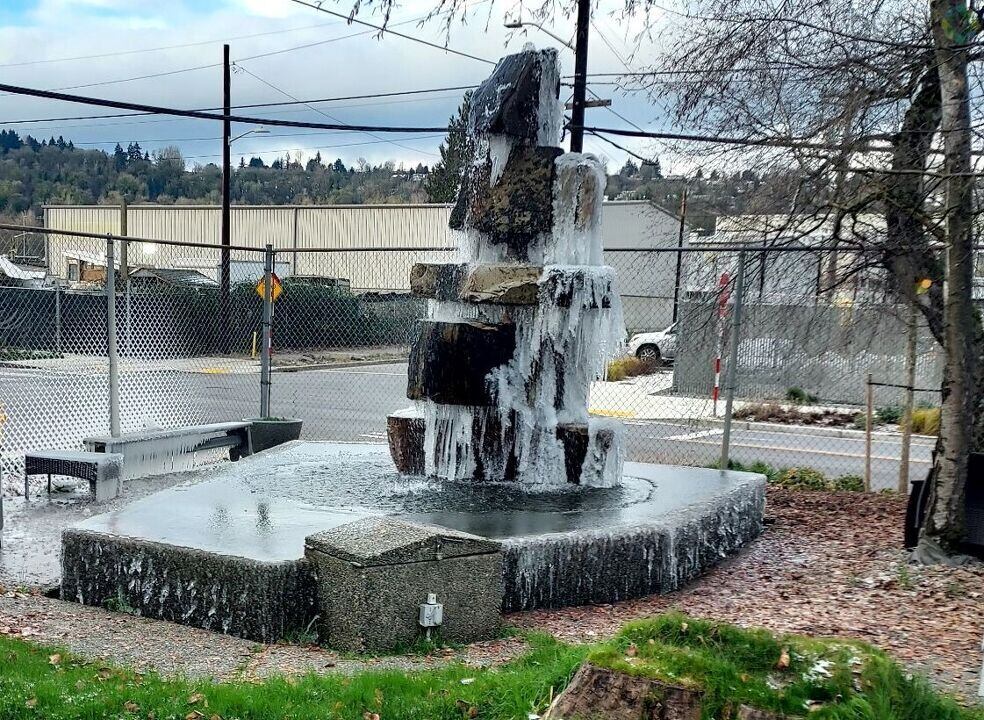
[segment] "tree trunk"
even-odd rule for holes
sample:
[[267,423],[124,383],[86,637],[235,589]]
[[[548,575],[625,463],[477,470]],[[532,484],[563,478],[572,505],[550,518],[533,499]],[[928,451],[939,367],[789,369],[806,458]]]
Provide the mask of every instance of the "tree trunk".
[[965,0],[931,0],[930,9],[941,95],[940,129],[944,142],[946,269],[942,329],[945,363],[943,372],[940,434],[930,477],[929,504],[916,556],[921,561],[937,561],[944,556],[958,553],[965,537],[965,495],[969,457],[975,438],[976,411],[982,406],[979,398],[981,327],[972,304],[973,252],[972,245],[972,191],[969,92],[967,73],[968,56],[966,45],[974,37]]

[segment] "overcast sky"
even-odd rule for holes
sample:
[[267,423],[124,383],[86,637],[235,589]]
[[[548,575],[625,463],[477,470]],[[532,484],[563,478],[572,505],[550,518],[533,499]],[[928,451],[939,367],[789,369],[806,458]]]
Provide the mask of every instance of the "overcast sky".
[[[289,98],[309,99],[477,84],[487,76],[491,66],[392,36],[376,37],[375,32],[285,0],[1,0],[0,11],[0,75],[6,83],[116,99],[187,108],[221,106],[222,42],[230,42],[232,59],[244,69],[232,77],[233,104],[283,101]],[[112,150],[114,145],[137,141],[147,150],[176,144],[191,164],[220,161],[219,129],[211,120],[148,118],[45,122],[13,126],[4,123],[15,120],[113,113],[107,109],[8,95],[0,98],[0,126],[43,137],[63,135],[80,146]],[[248,136],[233,144],[233,160],[260,154],[268,162],[287,151],[309,157],[319,150],[324,158],[429,164],[435,162],[441,137],[376,135],[272,128],[269,135]],[[252,110],[243,113],[310,121],[443,127],[460,102],[460,90],[419,96],[332,102],[314,106],[330,117],[306,107]],[[492,60],[520,49],[525,42],[556,46],[557,42],[535,28],[519,33],[501,27],[510,5],[472,0],[467,24],[453,27],[448,46]],[[597,8],[591,36],[589,72],[619,72],[631,48],[631,24],[611,16],[618,0],[606,0]],[[399,5],[390,22],[391,28],[444,45],[439,21],[420,26],[415,22],[434,6],[433,0],[412,0]],[[593,89],[603,97],[612,97],[615,110],[643,128],[664,127],[664,119],[644,98],[621,95],[615,87],[599,85]],[[586,138],[585,149],[606,158],[613,170],[628,156],[596,139]],[[629,127],[605,109],[589,109],[589,122],[610,127]],[[617,142],[648,156],[659,149],[646,142],[621,139]],[[573,21],[560,20],[549,29],[565,39],[573,34]],[[562,48],[564,74],[573,72],[573,54]],[[350,3],[327,1],[325,7],[347,12]],[[671,159],[663,156],[664,172],[673,172]],[[378,17],[364,11],[359,18],[378,22]],[[234,125],[234,135],[251,127]]]

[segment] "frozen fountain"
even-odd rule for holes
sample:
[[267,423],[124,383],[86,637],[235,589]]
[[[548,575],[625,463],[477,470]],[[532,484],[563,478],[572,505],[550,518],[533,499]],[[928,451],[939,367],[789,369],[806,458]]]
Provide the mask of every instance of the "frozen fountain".
[[461,263],[416,265],[411,272],[411,291],[429,299],[429,309],[410,354],[408,394],[415,406],[389,417],[388,430],[393,457],[400,471],[449,480],[516,481],[528,486],[617,486],[622,465],[619,425],[587,414],[590,383],[602,377],[607,361],[625,336],[613,270],[603,265],[600,218],[606,175],[601,163],[592,155],[564,154],[558,146],[562,119],[556,50],[527,51],[504,58],[473,95],[468,130],[476,154],[464,177],[450,223],[460,236]]
[[623,461],[620,425],[588,414],[588,393],[624,334],[613,271],[604,265],[599,229],[605,174],[595,157],[560,151],[560,86],[555,52],[528,50],[502,59],[491,76],[473,95],[469,128],[476,151],[450,220],[462,239],[459,262],[417,264],[410,275],[411,292],[430,301],[409,357],[407,394],[413,406],[388,417],[389,453],[384,445],[293,442],[239,461],[184,474],[186,482],[85,521],[64,533],[62,547],[62,596],[93,605],[115,600],[148,615],[260,640],[272,640],[310,624],[319,607],[316,571],[305,558],[305,538],[362,518],[384,516],[462,531],[501,542],[503,611],[615,601],[673,590],[741,547],[762,530],[765,478],[754,474]]

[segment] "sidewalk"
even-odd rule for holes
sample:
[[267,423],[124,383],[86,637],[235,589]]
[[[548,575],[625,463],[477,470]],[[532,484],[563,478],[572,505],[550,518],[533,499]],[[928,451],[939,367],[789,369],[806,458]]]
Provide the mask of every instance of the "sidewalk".
[[[599,381],[592,384],[589,406],[591,414],[635,420],[681,420],[714,419],[714,403],[710,397],[698,397],[662,394],[671,388],[673,380],[672,371],[668,371],[646,376],[639,376],[616,382]],[[724,399],[718,399],[718,418],[724,415]],[[745,402],[735,401],[735,409],[744,406]]]
[[[120,373],[163,372],[179,372],[199,374],[247,374],[258,373],[260,369],[260,359],[247,356],[206,356],[186,358],[139,358],[122,356],[119,361]],[[296,352],[274,353],[272,360],[272,369],[288,371],[327,368],[349,365],[398,362],[407,360],[407,349],[403,346],[375,347],[312,352]],[[108,374],[108,359],[104,356],[74,355],[66,354],[59,358],[0,361],[0,368],[41,371],[72,376],[99,376]]]

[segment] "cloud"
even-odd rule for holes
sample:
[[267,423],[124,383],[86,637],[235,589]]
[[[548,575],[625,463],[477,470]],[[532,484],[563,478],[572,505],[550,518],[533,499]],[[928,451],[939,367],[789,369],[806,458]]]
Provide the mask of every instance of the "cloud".
[[[188,108],[218,107],[221,103],[221,44],[228,40],[235,60],[278,90],[243,72],[233,75],[233,104],[276,102],[292,97],[311,99],[476,84],[486,77],[491,67],[389,34],[379,39],[373,31],[346,38],[365,29],[283,0],[228,0],[214,3],[137,0],[43,0],[31,6],[27,25],[0,27],[0,67],[6,82],[40,88],[60,88],[141,77],[145,79],[97,85],[76,90],[82,94]],[[220,128],[211,122],[155,117],[68,121],[16,126],[41,137],[63,135],[84,147],[111,148],[137,139],[146,150],[177,144],[185,156],[203,162],[218,161]],[[440,138],[418,138],[381,142],[362,133],[316,133],[277,128],[272,135],[245,138],[234,146],[234,156],[262,154],[268,161],[285,150],[342,157],[347,164],[361,156],[372,162],[434,163]],[[346,123],[443,127],[460,102],[460,92],[317,104],[322,111]],[[511,36],[501,27],[501,9],[488,16],[487,4],[475,3],[467,24],[454,23],[448,40],[439,21],[405,23],[395,28],[407,34],[492,59],[520,49],[527,40],[540,45],[554,42],[532,28],[527,36]],[[17,119],[112,114],[109,110],[21,97],[4,97],[0,121]],[[613,99],[619,112],[643,125],[657,113],[643,99],[624,99],[610,87],[598,86],[597,92]],[[249,109],[248,115],[332,122],[323,115],[303,106]],[[601,42],[593,42],[590,69],[594,72],[615,72],[623,67]],[[394,13],[392,25],[424,16],[437,0],[414,0]],[[621,165],[627,155],[591,138],[585,147]],[[604,110],[592,110],[590,118],[597,125],[626,125]],[[647,142],[619,138],[618,143],[645,153]],[[561,55],[565,74],[572,72],[572,54],[565,49]],[[553,30],[564,38],[570,30],[560,22]],[[8,65],[36,60],[60,60],[30,65]],[[330,6],[343,11],[349,7],[343,0]]]

